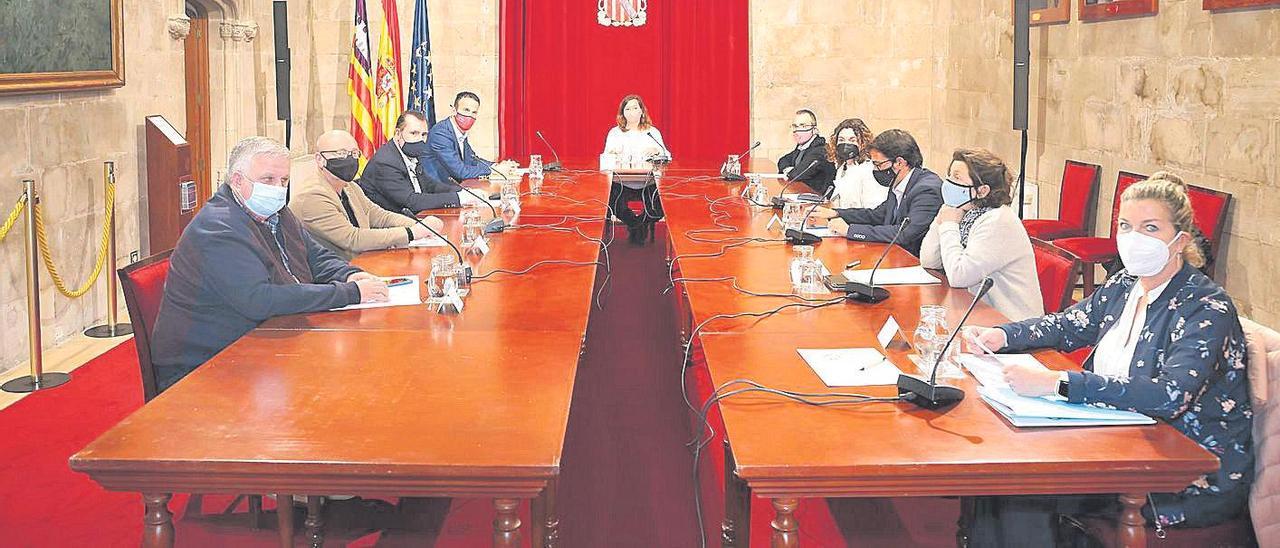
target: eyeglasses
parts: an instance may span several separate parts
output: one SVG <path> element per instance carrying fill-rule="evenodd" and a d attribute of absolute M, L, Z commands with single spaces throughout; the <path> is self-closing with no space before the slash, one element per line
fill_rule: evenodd
<path fill-rule="evenodd" d="M 896 159 L 888 159 L 881 161 L 872 161 L 874 169 L 880 170 L 887 169 L 886 167 L 882 167 L 882 165 L 887 164 L 890 166 L 894 163 Z"/>
<path fill-rule="evenodd" d="M 793 132 L 801 132 L 816 129 L 816 125 L 802 124 L 793 124 L 789 126 Z"/>
<path fill-rule="evenodd" d="M 332 150 L 328 151 L 318 151 L 325 159 L 339 159 L 358 158 L 360 155 L 360 151 L 356 150 Z"/>

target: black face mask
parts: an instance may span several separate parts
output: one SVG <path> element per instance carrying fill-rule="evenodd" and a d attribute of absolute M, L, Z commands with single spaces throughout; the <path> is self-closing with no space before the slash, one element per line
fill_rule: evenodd
<path fill-rule="evenodd" d="M 881 170 L 874 170 L 872 174 L 877 183 L 885 187 L 891 187 L 895 182 L 897 175 L 894 171 L 892 164 L 888 168 Z"/>
<path fill-rule="evenodd" d="M 429 147 L 425 141 L 419 141 L 417 142 L 404 143 L 404 144 L 401 148 L 402 152 L 406 155 L 413 158 L 420 158 L 427 155 L 429 152 Z"/>
<path fill-rule="evenodd" d="M 349 182 L 353 181 L 356 177 L 359 167 L 359 162 L 358 158 L 350 157 L 348 158 L 342 158 L 326 159 L 325 168 L 329 172 L 336 177 L 344 181 Z"/>
<path fill-rule="evenodd" d="M 841 162 L 847 161 L 852 158 L 856 157 L 860 151 L 858 146 L 853 143 L 841 143 L 836 145 L 836 149 L 835 149 L 837 160 Z"/>

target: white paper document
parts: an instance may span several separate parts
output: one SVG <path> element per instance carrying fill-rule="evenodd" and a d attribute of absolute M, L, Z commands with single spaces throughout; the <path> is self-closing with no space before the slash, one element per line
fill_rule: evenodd
<path fill-rule="evenodd" d="M 753 176 L 756 176 L 762 179 L 775 179 L 780 180 L 785 178 L 785 176 L 779 173 L 748 173 L 744 175 L 749 178 Z"/>
<path fill-rule="evenodd" d="M 805 229 L 806 233 L 822 238 L 828 238 L 842 236 L 842 235 L 835 232 L 826 226 L 811 226 Z"/>
<path fill-rule="evenodd" d="M 407 278 L 410 282 L 388 288 L 388 301 L 384 302 L 355 304 L 332 310 L 353 310 L 384 307 L 417 305 L 422 304 L 420 293 L 421 281 L 418 275 L 408 275 L 395 278 Z"/>
<path fill-rule="evenodd" d="M 1007 388 L 1009 384 L 1004 380 L 1003 368 L 1015 364 L 1024 365 L 1043 370 L 1048 369 L 1033 356 L 1029 354 L 1001 354 L 997 355 L 987 354 L 976 355 L 972 354 L 958 354 L 958 361 L 983 386 L 994 388 Z"/>
<path fill-rule="evenodd" d="M 894 285 L 927 285 L 940 284 L 941 280 L 920 266 L 899 268 L 882 268 L 875 272 L 875 286 Z M 871 269 L 847 270 L 843 273 L 849 281 L 854 283 L 869 284 Z"/>
<path fill-rule="evenodd" d="M 828 387 L 872 386 L 879 385 L 895 385 L 901 371 L 878 350 L 870 348 L 854 348 L 852 349 L 796 349 L 799 354 Z"/>
<path fill-rule="evenodd" d="M 1059 396 L 1031 397 L 1018 395 L 1010 388 L 997 388 L 982 386 L 978 390 L 983 400 L 1017 427 L 1134 425 L 1155 424 L 1154 419 L 1139 413 L 1080 404 L 1069 403 Z"/>
<path fill-rule="evenodd" d="M 433 236 L 422 238 L 410 241 L 407 247 L 414 248 L 421 248 L 444 247 L 448 245 L 443 239 Z"/>

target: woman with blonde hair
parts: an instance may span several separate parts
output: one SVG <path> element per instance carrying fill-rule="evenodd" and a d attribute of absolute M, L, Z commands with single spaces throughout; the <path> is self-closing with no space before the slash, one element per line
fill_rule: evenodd
<path fill-rule="evenodd" d="M 1018 320 L 1042 316 L 1044 309 L 1031 241 L 1017 213 L 1011 208 L 1013 179 L 1005 163 L 991 152 L 983 149 L 960 149 L 955 151 L 941 189 L 944 203 L 923 240 L 920 257 L 923 267 L 943 269 L 951 286 L 976 290 L 987 277 L 995 282 L 984 300 L 1008 318 Z"/>
<path fill-rule="evenodd" d="M 1176 493 L 1151 493 L 1141 512 L 1158 530 L 1168 526 L 1203 527 L 1229 520 L 1245 510 L 1254 467 L 1251 431 L 1252 414 L 1245 363 L 1245 340 L 1235 306 L 1225 291 L 1197 269 L 1205 259 L 1193 241 L 1194 215 L 1185 185 L 1177 176 L 1161 172 L 1124 190 L 1117 221 L 1117 245 L 1124 268 L 1091 296 L 1063 312 L 992 328 L 969 328 L 964 331 L 966 351 L 1025 352 L 1042 347 L 1068 351 L 1094 345 L 1082 371 L 1059 372 L 1023 366 L 1009 366 L 1003 374 L 1014 392 L 1028 396 L 1060 395 L 1071 402 L 1105 406 L 1139 412 L 1170 424 L 1220 459 L 1220 467 Z M 1116 510 L 1116 497 L 994 497 L 978 499 L 970 546 L 1053 546 L 1055 525 L 1073 520 L 1056 520 L 1054 516 Z"/>

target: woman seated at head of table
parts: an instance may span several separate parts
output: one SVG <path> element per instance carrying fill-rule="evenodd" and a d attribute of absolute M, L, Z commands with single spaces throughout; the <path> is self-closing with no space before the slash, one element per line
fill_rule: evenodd
<path fill-rule="evenodd" d="M 983 149 L 960 149 L 955 151 L 941 189 L 944 204 L 932 223 L 921 245 L 920 260 L 924 267 L 944 270 L 952 287 L 977 289 L 985 278 L 992 277 L 994 284 L 984 299 L 1007 318 L 1021 320 L 1044 315 L 1044 309 L 1031 242 L 1019 217 L 1012 207 L 1012 177 L 1005 163 L 991 152 Z"/>
<path fill-rule="evenodd" d="M 653 126 L 646 106 L 639 96 L 633 94 L 625 97 L 620 104 L 615 127 L 611 128 L 606 138 L 604 153 L 614 155 L 620 164 L 635 164 L 660 155 L 669 161 L 670 155 L 657 128 Z M 639 243 L 645 232 L 641 229 L 663 217 L 663 212 L 656 185 L 628 180 L 611 186 L 609 204 L 612 213 L 627 226 L 631 243 Z M 638 215 L 627 207 L 627 203 L 637 199 L 644 203 L 643 216 Z"/>
<path fill-rule="evenodd" d="M 1220 459 L 1219 470 L 1201 477 L 1178 493 L 1151 493 L 1141 513 L 1157 527 L 1205 527 L 1226 521 L 1244 512 L 1254 474 L 1254 461 L 1251 432 L 1252 412 L 1246 373 L 1246 344 L 1236 308 L 1225 290 L 1197 269 L 1205 260 L 1192 238 L 1194 216 L 1185 185 L 1177 176 L 1161 172 L 1123 192 L 1118 218 L 1117 246 L 1124 268 L 1087 299 L 1060 313 L 990 328 L 968 328 L 963 332 L 966 351 L 1023 352 L 1044 347 L 1067 351 L 1094 345 L 1083 371 L 1059 372 L 1020 366 L 1007 367 L 1003 374 L 1014 392 L 1028 396 L 1060 394 L 1072 402 L 1106 406 L 1139 412 L 1168 423 Z M 1053 546 L 1056 516 L 1114 511 L 1119 507 L 1114 496 L 987 497 L 978 500 L 972 530 L 972 546 Z"/>

